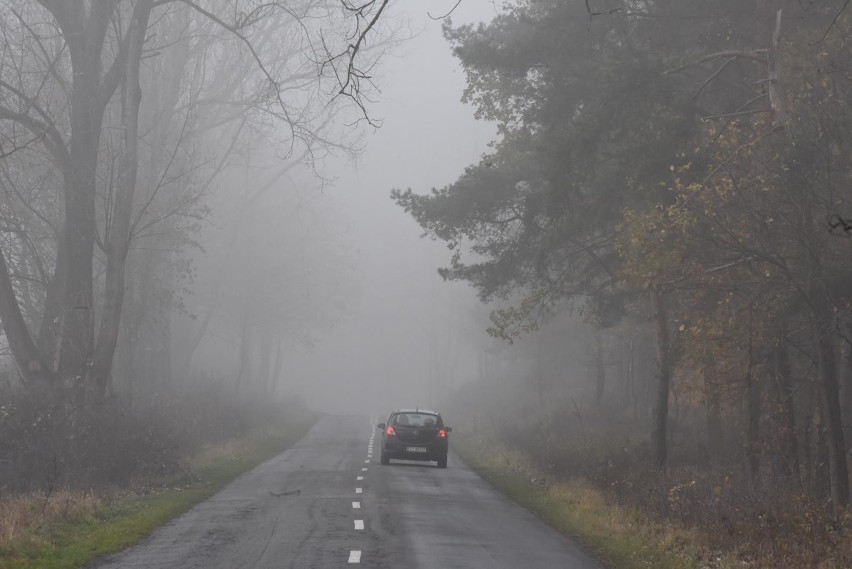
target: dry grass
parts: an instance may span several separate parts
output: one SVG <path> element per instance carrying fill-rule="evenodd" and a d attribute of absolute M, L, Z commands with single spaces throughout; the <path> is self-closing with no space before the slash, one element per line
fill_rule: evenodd
<path fill-rule="evenodd" d="M 537 467 L 528 455 L 490 440 L 485 447 L 457 435 L 454 446 L 470 466 L 506 494 L 564 533 L 577 539 L 607 567 L 622 569 L 728 569 L 741 566 L 727 563 L 720 558 L 701 562 L 706 553 L 694 544 L 701 539 L 694 532 L 669 526 L 647 518 L 633 508 L 612 504 L 601 491 L 592 484 L 579 478 L 555 479 L 552 473 Z M 489 452 L 479 452 L 480 448 L 488 448 Z"/>
<path fill-rule="evenodd" d="M 717 569 L 742 568 L 803 569 L 846 569 L 852 566 L 852 519 L 847 515 L 831 519 L 823 509 L 807 507 L 804 503 L 767 502 L 762 495 L 751 496 L 745 491 L 737 493 L 720 488 L 721 494 L 700 491 L 705 481 L 696 473 L 685 482 L 663 478 L 668 507 L 664 515 L 657 511 L 649 511 L 647 500 L 627 500 L 624 490 L 604 477 L 593 479 L 578 475 L 566 476 L 559 469 L 549 468 L 528 454 L 494 441 L 470 440 L 459 432 L 454 441 L 468 463 L 508 494 L 566 533 L 577 536 L 612 567 L 625 568 L 635 567 Z M 729 508 L 730 518 L 718 517 L 710 501 L 724 500 L 727 493 L 732 493 L 740 505 Z M 736 510 L 749 511 L 749 500 L 764 508 L 760 515 L 737 515 Z M 490 449 L 488 453 L 478 452 L 482 448 Z M 705 515 L 695 515 L 703 509 Z"/>
<path fill-rule="evenodd" d="M 66 491 L 47 493 L 43 492 L 0 498 L 0 549 L 19 539 L 34 529 L 53 526 L 91 516 L 102 506 L 102 499 L 87 491 Z"/>
<path fill-rule="evenodd" d="M 248 452 L 246 448 L 245 438 L 235 438 L 213 444 L 205 444 L 202 448 L 191 460 L 191 466 L 196 468 L 206 466 L 214 463 L 240 460 L 245 457 Z"/>
<path fill-rule="evenodd" d="M 282 452 L 305 434 L 316 419 L 316 415 L 303 413 L 291 419 L 289 425 L 265 426 L 241 437 L 207 445 L 199 453 L 186 457 L 184 470 L 164 477 L 132 480 L 128 487 L 97 488 L 96 492 L 74 491 L 23 494 L 0 497 L 0 569 L 76 569 L 89 566 L 93 560 L 120 550 L 142 539 L 154 529 L 212 495 L 242 473 Z"/>

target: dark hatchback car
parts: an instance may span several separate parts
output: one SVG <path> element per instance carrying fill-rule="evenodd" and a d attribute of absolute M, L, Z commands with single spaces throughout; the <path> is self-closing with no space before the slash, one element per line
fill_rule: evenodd
<path fill-rule="evenodd" d="M 426 461 L 437 461 L 438 468 L 446 468 L 448 452 L 448 434 L 453 429 L 444 425 L 441 415 L 437 412 L 417 409 L 413 410 L 394 410 L 386 423 L 380 423 L 376 426 L 383 431 L 381 446 L 381 463 L 386 466 L 391 459 Z"/>

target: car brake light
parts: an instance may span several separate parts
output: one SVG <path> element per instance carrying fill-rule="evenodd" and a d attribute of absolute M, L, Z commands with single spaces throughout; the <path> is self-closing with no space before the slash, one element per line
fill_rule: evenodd
<path fill-rule="evenodd" d="M 387 428 L 385 434 L 390 436 L 394 436 L 396 435 L 395 431 L 392 426 L 387 426 Z"/>
<path fill-rule="evenodd" d="M 446 438 L 446 430 L 444 429 L 440 429 L 438 432 L 439 439 L 440 438 Z"/>

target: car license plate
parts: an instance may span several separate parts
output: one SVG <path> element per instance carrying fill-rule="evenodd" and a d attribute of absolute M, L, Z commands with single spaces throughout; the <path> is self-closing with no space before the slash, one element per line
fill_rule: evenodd
<path fill-rule="evenodd" d="M 427 448 L 423 447 L 406 447 L 406 452 L 419 453 L 425 453 L 427 452 Z"/>

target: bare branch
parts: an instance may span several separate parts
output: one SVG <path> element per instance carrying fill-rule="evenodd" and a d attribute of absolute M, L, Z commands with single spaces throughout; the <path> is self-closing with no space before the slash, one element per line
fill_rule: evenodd
<path fill-rule="evenodd" d="M 127 34 L 120 42 L 119 49 L 110 67 L 103 77 L 101 85 L 100 102 L 102 105 L 106 105 L 112 97 L 121 82 L 124 71 L 125 62 L 129 48 L 129 43 L 131 35 Z M 150 12 L 154 6 L 154 0 L 137 0 L 131 18 L 128 29 L 132 26 L 134 20 L 138 21 L 143 18 L 147 19 L 146 13 Z"/>
<path fill-rule="evenodd" d="M 355 30 L 352 36 L 354 43 L 350 42 L 345 49 L 335 54 L 331 50 L 321 36 L 321 41 L 327 57 L 322 63 L 321 70 L 330 67 L 339 85 L 337 96 L 343 96 L 352 100 L 361 110 L 363 116 L 370 125 L 378 125 L 368 117 L 362 96 L 361 80 L 370 81 L 369 71 L 359 69 L 357 65 L 357 56 L 364 47 L 369 33 L 375 28 L 390 0 L 382 0 L 375 12 L 370 13 L 379 0 L 372 0 L 357 6 L 343 0 L 343 8 L 355 15 L 356 21 Z M 337 68 L 337 62 L 345 60 L 345 73 L 340 73 Z"/>
<path fill-rule="evenodd" d="M 693 96 L 693 98 L 697 98 L 704 89 L 717 77 L 733 62 L 738 59 L 735 57 L 729 57 L 712 75 L 711 74 L 699 88 Z"/>
<path fill-rule="evenodd" d="M 432 16 L 427 10 L 427 14 L 431 19 L 436 20 L 446 19 L 456 10 L 463 0 L 458 0 L 455 4 L 448 12 L 441 16 L 437 17 Z M 588 1 L 587 3 L 587 9 L 588 7 Z"/>
<path fill-rule="evenodd" d="M 830 24 L 825 31 L 819 40 L 812 45 L 818 44 L 824 41 L 828 34 L 837 23 L 842 14 L 846 11 L 852 1 L 852 0 L 846 0 L 841 8 L 837 13 Z"/>
<path fill-rule="evenodd" d="M 267 68 L 251 41 L 241 32 L 251 21 L 241 20 L 233 24 L 229 24 L 215 14 L 205 9 L 191 0 L 157 0 L 154 5 L 161 5 L 176 2 L 183 3 L 238 38 L 248 49 L 259 68 L 275 91 L 277 101 L 295 139 L 297 121 L 294 121 L 290 114 L 289 110 L 282 97 L 280 86 Z M 296 140 L 291 139 L 290 148 L 288 155 L 292 152 Z"/>
<path fill-rule="evenodd" d="M 26 114 L 13 111 L 0 105 L 0 119 L 10 120 L 19 123 L 35 135 L 35 139 L 40 141 L 50 153 L 55 160 L 58 166 L 64 171 L 69 168 L 70 160 L 70 156 L 60 134 L 56 130 L 54 124 L 46 124 L 37 119 Z"/>
<path fill-rule="evenodd" d="M 762 63 L 766 63 L 766 57 L 767 49 L 756 49 L 754 50 L 739 50 L 718 52 L 706 55 L 696 60 L 666 71 L 664 73 L 675 73 L 700 64 L 719 59 L 727 58 L 740 59 L 745 59 Z"/>
<path fill-rule="evenodd" d="M 762 108 L 760 109 L 748 110 L 719 115 L 702 117 L 702 120 L 714 120 L 726 118 L 732 118 L 762 113 L 771 113 L 774 111 L 770 108 Z"/>
<path fill-rule="evenodd" d="M 619 7 L 607 10 L 601 11 L 593 11 L 590 4 L 590 0 L 585 0 L 585 7 L 587 12 L 589 16 L 589 24 L 591 25 L 593 18 L 597 16 L 606 15 L 610 15 L 614 14 L 622 9 L 622 7 Z"/>

